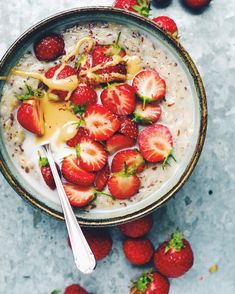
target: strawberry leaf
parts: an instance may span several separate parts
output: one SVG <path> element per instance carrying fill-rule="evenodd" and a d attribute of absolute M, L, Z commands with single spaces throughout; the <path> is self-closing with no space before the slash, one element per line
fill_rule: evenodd
<path fill-rule="evenodd" d="M 79 56 L 78 57 L 76 65 L 76 67 L 78 70 L 81 64 L 84 60 L 86 56 L 85 55 L 84 53 Z"/>
<path fill-rule="evenodd" d="M 178 252 L 183 248 L 184 248 L 183 238 L 184 238 L 182 234 L 179 233 L 178 228 L 175 232 L 175 233 L 172 234 L 171 238 L 168 243 L 165 249 L 165 253 L 166 253 L 171 249 L 173 249 Z"/>
<path fill-rule="evenodd" d="M 86 111 L 86 106 L 87 108 L 86 104 L 81 105 L 83 106 L 77 105 L 73 105 L 72 107 L 74 114 L 76 114 L 83 115 Z"/>
<path fill-rule="evenodd" d="M 61 294 L 61 291 L 57 289 L 55 290 L 54 290 L 50 293 L 53 294 Z"/>
<path fill-rule="evenodd" d="M 39 160 L 39 165 L 40 167 L 44 167 L 49 165 L 48 159 L 45 157 L 41 157 L 40 155 Z"/>
<path fill-rule="evenodd" d="M 36 89 L 38 90 L 33 90 L 32 87 L 25 83 L 26 87 L 26 91 L 24 95 L 17 95 L 16 97 L 17 99 L 22 101 L 27 100 L 33 97 L 42 98 L 44 95 L 43 91 Z"/>
<path fill-rule="evenodd" d="M 138 5 L 136 5 L 132 6 L 133 9 L 140 14 L 146 17 L 150 16 L 149 15 L 149 10 L 150 12 L 149 6 L 146 0 L 138 0 L 136 1 Z"/>

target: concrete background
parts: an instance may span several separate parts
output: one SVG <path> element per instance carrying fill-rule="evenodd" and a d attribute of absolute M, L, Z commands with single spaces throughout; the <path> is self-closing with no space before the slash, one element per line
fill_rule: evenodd
<path fill-rule="evenodd" d="M 234 145 L 235 139 L 235 104 L 234 100 L 235 86 L 235 5 L 233 0 L 212 1 L 210 7 L 200 14 L 193 14 L 182 7 L 179 1 L 173 0 L 172 5 L 165 9 L 157 9 L 153 7 L 152 15 L 168 15 L 174 18 L 179 27 L 182 43 L 189 52 L 196 63 L 202 76 L 207 93 L 209 112 L 209 123 L 206 143 L 200 160 L 193 174 L 182 190 L 171 201 L 154 213 L 155 224 L 150 237 L 155 246 L 168 237 L 177 226 L 191 242 L 195 255 L 195 263 L 193 269 L 182 278 L 171 280 L 171 294 L 235 294 L 235 197 L 234 191 L 235 171 Z M 133 267 L 125 261 L 121 247 L 122 238 L 116 229 L 111 230 L 114 241 L 112 253 L 109 257 L 99 263 L 96 272 L 90 276 L 82 276 L 75 268 L 70 250 L 67 245 L 67 235 L 64 223 L 55 220 L 41 213 L 27 204 L 13 191 L 0 174 L 0 193 L 1 197 L 0 214 L 0 294 L 48 294 L 55 289 L 63 289 L 72 282 L 81 283 L 89 291 L 96 294 L 124 294 L 129 292 L 130 280 L 143 270 Z M 6 1 L 0 0 L 0 55 L 2 55 L 15 38 L 36 22 L 61 10 L 87 5 L 86 1 L 46 0 L 10 0 Z M 90 0 L 88 5 L 111 5 L 113 1 L 103 0 Z M 212 274 L 207 271 L 213 264 L 218 264 L 218 271 Z"/>

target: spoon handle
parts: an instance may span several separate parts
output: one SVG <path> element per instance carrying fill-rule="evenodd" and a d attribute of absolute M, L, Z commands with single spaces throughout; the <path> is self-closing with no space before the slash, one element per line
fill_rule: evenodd
<path fill-rule="evenodd" d="M 88 244 L 78 223 L 72 208 L 69 202 L 63 186 L 55 164 L 51 150 L 51 146 L 48 142 L 42 145 L 42 146 L 48 159 L 49 164 L 54 178 L 57 190 L 63 211 L 68 232 L 74 257 L 75 263 L 78 269 L 82 272 L 86 274 L 91 273 L 94 269 L 96 265 L 96 261 L 94 256 Z"/>

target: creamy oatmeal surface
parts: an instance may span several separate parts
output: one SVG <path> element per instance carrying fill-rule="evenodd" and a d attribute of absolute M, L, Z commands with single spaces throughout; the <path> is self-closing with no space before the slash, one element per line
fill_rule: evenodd
<path fill-rule="evenodd" d="M 166 82 L 166 95 L 164 101 L 161 102 L 162 112 L 161 119 L 157 122 L 167 126 L 172 133 L 174 141 L 174 152 L 177 162 L 171 161 L 171 165 L 163 169 L 160 164 L 150 164 L 140 176 L 142 185 L 139 193 L 129 200 L 115 201 L 108 197 L 102 196 L 98 196 L 94 202 L 85 209 L 107 209 L 121 207 L 141 200 L 154 191 L 157 190 L 173 176 L 185 156 L 186 151 L 192 139 L 194 122 L 194 105 L 192 95 L 189 84 L 181 68 L 169 53 L 164 51 L 160 44 L 156 41 L 153 42 L 148 36 L 141 34 L 137 31 L 130 28 L 114 24 L 95 24 L 75 27 L 67 30 L 63 33 L 67 53 L 72 51 L 79 39 L 83 37 L 89 36 L 102 45 L 113 43 L 117 38 L 118 33 L 121 32 L 120 44 L 126 51 L 127 55 L 138 56 L 141 58 L 141 67 L 155 69 Z M 4 86 L 1 104 L 1 122 L 3 129 L 4 138 L 8 152 L 14 164 L 20 172 L 25 181 L 35 189 L 41 199 L 45 197 L 54 202 L 59 203 L 56 193 L 47 188 L 41 176 L 38 164 L 38 153 L 40 143 L 44 138 L 40 140 L 36 140 L 34 135 L 23 129 L 16 120 L 16 110 L 20 102 L 17 100 L 16 95 L 22 95 L 25 88 L 24 81 L 33 88 L 37 88 L 39 83 L 36 79 L 11 76 Z M 29 50 L 19 62 L 17 68 L 22 70 L 39 72 L 43 73 L 51 67 L 60 61 L 47 63 L 38 61 L 34 54 Z M 57 145 L 57 131 L 51 138 L 55 159 L 59 163 L 63 157 L 76 152 L 64 144 Z"/>

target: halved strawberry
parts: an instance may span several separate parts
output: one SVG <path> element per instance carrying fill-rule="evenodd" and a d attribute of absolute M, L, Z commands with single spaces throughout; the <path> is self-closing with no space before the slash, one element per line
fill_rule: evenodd
<path fill-rule="evenodd" d="M 64 158 L 62 164 L 61 169 L 63 177 L 69 182 L 79 185 L 84 186 L 88 186 L 92 185 L 95 179 L 95 174 L 94 174 L 83 169 L 80 165 L 78 158 L 74 155 L 71 155 Z"/>
<path fill-rule="evenodd" d="M 143 158 L 139 151 L 136 149 L 128 149 L 119 152 L 115 155 L 112 161 L 111 170 L 114 173 L 120 172 L 126 168 L 129 173 L 139 173 L 143 171 L 145 167 L 145 163 Z"/>
<path fill-rule="evenodd" d="M 108 62 L 112 60 L 111 56 L 107 52 L 110 48 L 110 46 L 108 45 L 99 45 L 95 47 L 94 48 L 92 55 L 92 65 L 93 67 L 99 64 L 103 64 Z"/>
<path fill-rule="evenodd" d="M 134 88 L 138 96 L 144 101 L 144 106 L 146 102 L 153 102 L 158 100 L 164 98 L 166 90 L 166 85 L 164 80 L 162 79 L 157 71 L 156 71 L 148 69 L 140 71 L 135 77 L 134 77 L 132 85 Z"/>
<path fill-rule="evenodd" d="M 36 56 L 38 60 L 43 61 L 53 61 L 64 53 L 64 49 L 65 45 L 64 40 L 62 36 L 54 33 L 43 37 L 43 38 L 36 42 L 34 46 L 34 51 Z"/>
<path fill-rule="evenodd" d="M 96 104 L 97 105 L 92 105 L 87 108 L 84 118 L 85 123 L 85 127 L 90 137 L 95 140 L 101 141 L 106 140 L 112 136 L 120 127 L 120 123 L 118 119 L 112 112 L 102 105 Z"/>
<path fill-rule="evenodd" d="M 93 67 L 99 64 L 104 64 L 110 61 L 112 61 L 113 57 L 113 56 L 117 55 L 123 57 L 127 54 L 126 53 L 124 49 L 120 47 L 118 43 L 119 43 L 120 33 L 115 44 L 107 45 L 99 45 L 95 46 L 92 55 L 92 65 Z"/>
<path fill-rule="evenodd" d="M 134 120 L 133 122 L 133 119 L 127 116 L 120 116 L 119 119 L 120 123 L 121 123 L 119 132 L 124 135 L 132 139 L 136 140 L 138 136 L 138 126 Z"/>
<path fill-rule="evenodd" d="M 114 134 L 113 136 L 106 141 L 106 147 L 107 151 L 111 154 L 116 152 L 122 149 L 134 146 L 135 144 L 135 140 L 127 136 L 120 134 Z"/>
<path fill-rule="evenodd" d="M 102 104 L 105 106 L 114 113 L 118 115 L 126 115 L 130 114 L 134 111 L 135 107 L 135 91 L 133 87 L 128 84 L 111 84 L 103 90 L 100 97 L 101 97 Z"/>
<path fill-rule="evenodd" d="M 159 124 L 155 124 L 153 125 L 145 128 L 139 135 L 138 141 L 141 153 L 146 160 L 150 162 L 159 162 L 164 160 L 166 164 L 169 157 L 171 156 L 174 158 L 172 154 L 173 146 L 173 139 L 172 135 L 170 131 L 166 126 Z"/>
<path fill-rule="evenodd" d="M 81 139 L 79 143 L 76 147 L 77 155 L 79 157 L 80 161 L 80 166 L 86 170 L 89 171 L 98 171 L 102 169 L 105 165 L 107 161 L 108 157 L 107 152 L 106 152 L 101 144 L 95 141 L 87 136 L 86 136 Z"/>
<path fill-rule="evenodd" d="M 89 83 L 96 85 L 102 83 L 117 81 L 121 82 L 126 80 L 127 70 L 125 61 L 121 60 L 117 64 L 117 58 L 124 57 L 126 54 L 125 50 L 119 46 L 120 32 L 117 37 L 117 41 L 113 44 L 107 45 L 99 45 L 95 46 L 92 55 L 92 67 L 102 65 L 103 68 L 100 68 L 86 76 L 85 77 Z M 106 65 L 106 63 L 114 61 L 115 58 L 114 65 Z M 82 72 L 79 73 L 83 76 Z"/>
<path fill-rule="evenodd" d="M 85 105 L 86 106 L 92 105 L 97 103 L 97 94 L 93 87 L 90 86 L 84 83 L 85 84 L 80 84 L 75 90 L 72 95 L 71 94 L 70 100 L 74 105 L 83 106 Z"/>
<path fill-rule="evenodd" d="M 137 193 L 140 187 L 141 182 L 137 175 L 130 175 L 122 173 L 118 173 L 111 176 L 108 181 L 108 187 L 111 194 L 111 195 L 117 199 L 127 199 L 131 197 Z"/>
<path fill-rule="evenodd" d="M 94 189 L 93 187 L 81 186 L 76 185 L 67 183 L 63 183 L 63 186 L 69 201 L 72 206 L 81 207 L 85 206 L 91 202 L 95 197 Z"/>
<path fill-rule="evenodd" d="M 61 72 L 60 70 L 56 78 L 58 80 L 65 79 L 71 76 L 76 75 L 76 69 L 68 65 L 63 66 L 59 64 L 57 65 L 52 67 L 45 73 L 45 77 L 48 79 L 52 79 L 54 76 L 57 70 L 61 67 Z M 68 91 L 55 89 L 50 89 L 49 94 L 49 98 L 51 98 L 53 100 L 59 99 L 61 100 L 65 100 L 66 96 L 67 98 Z"/>
<path fill-rule="evenodd" d="M 18 109 L 17 114 L 17 119 L 21 126 L 27 130 L 37 135 L 38 136 L 43 136 L 44 134 L 44 121 L 43 114 L 42 110 L 40 106 L 40 101 L 35 97 L 31 97 L 31 99 L 26 100 L 22 102 L 22 103 Z"/>
<path fill-rule="evenodd" d="M 151 124 L 157 122 L 161 115 L 161 108 L 159 104 L 153 103 L 145 105 L 145 108 L 143 104 L 144 103 L 138 102 L 136 105 L 136 106 L 135 110 L 133 114 L 134 116 L 134 120 L 139 123 L 144 124 Z"/>
<path fill-rule="evenodd" d="M 108 163 L 103 169 L 98 172 L 95 180 L 95 186 L 98 191 L 102 191 L 105 187 L 107 183 L 110 176 L 110 169 Z"/>
<path fill-rule="evenodd" d="M 87 134 L 86 130 L 82 127 L 79 127 L 75 136 L 67 141 L 66 144 L 70 147 L 74 147 L 79 143 L 82 138 L 83 137 L 87 135 Z"/>
<path fill-rule="evenodd" d="M 63 79 L 69 78 L 68 77 L 76 74 L 76 69 L 68 65 L 63 66 L 59 64 L 57 65 L 52 67 L 45 72 L 45 77 L 48 79 L 52 79 L 54 76 L 56 71 L 61 67 L 61 69 L 58 74 L 57 77 L 58 80 Z"/>
<path fill-rule="evenodd" d="M 171 18 L 167 16 L 159 16 L 153 19 L 153 21 L 159 25 L 157 26 L 159 26 L 165 30 L 171 35 L 175 38 L 179 37 L 178 36 L 178 29 L 176 24 L 174 20 Z"/>

